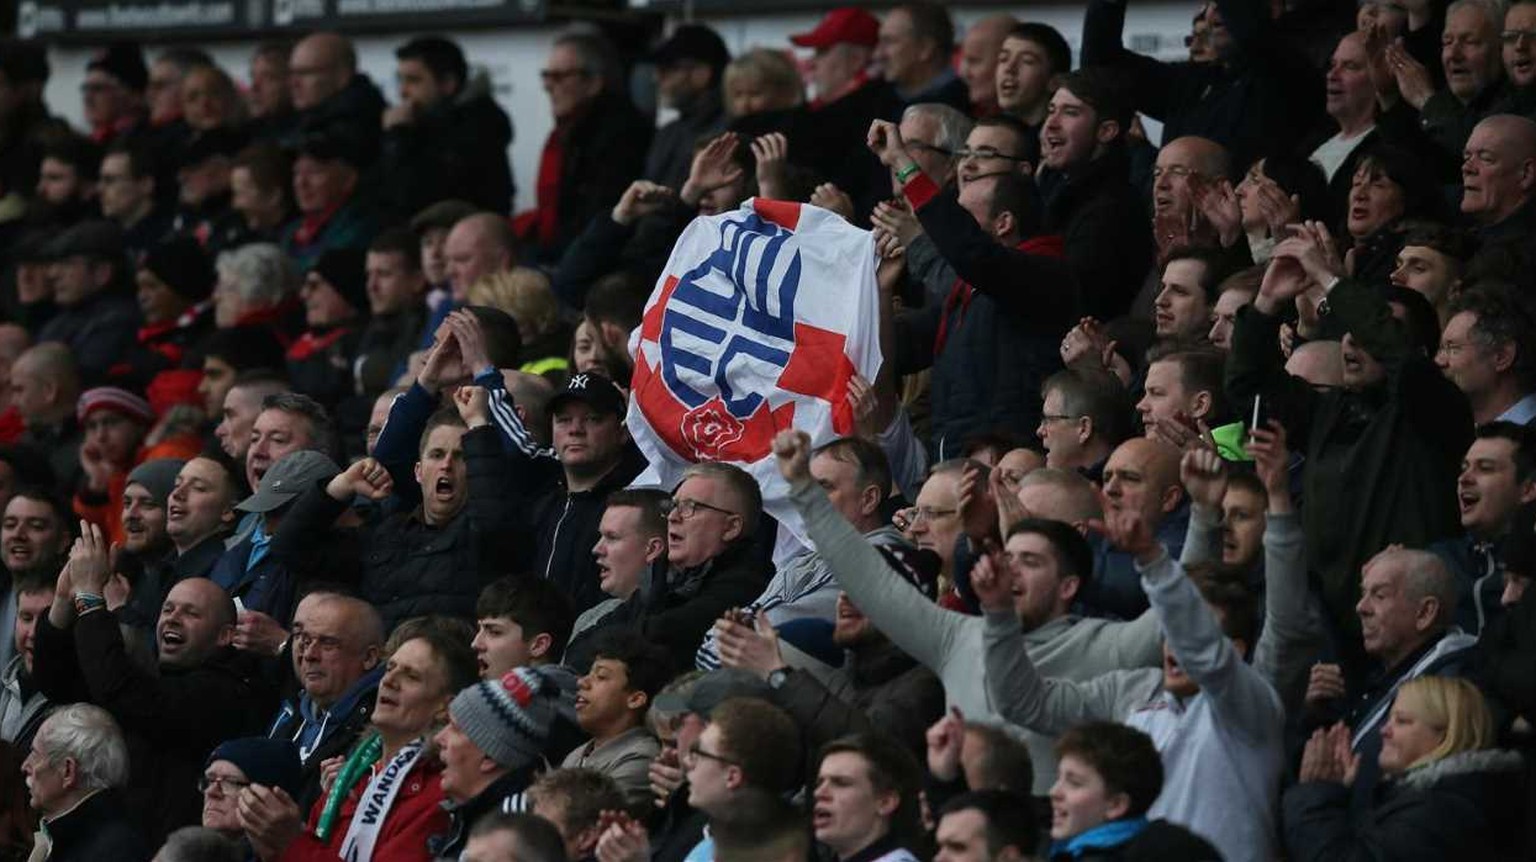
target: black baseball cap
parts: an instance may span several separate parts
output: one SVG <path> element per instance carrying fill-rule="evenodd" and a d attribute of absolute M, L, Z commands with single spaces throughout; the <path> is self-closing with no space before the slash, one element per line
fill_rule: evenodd
<path fill-rule="evenodd" d="M 665 40 L 650 53 L 649 59 L 659 67 L 665 68 L 686 60 L 698 62 L 717 70 L 723 69 L 730 61 L 730 54 L 721 37 L 710 27 L 699 24 L 685 24 L 680 26 Z"/>
<path fill-rule="evenodd" d="M 572 400 L 580 400 L 599 412 L 624 417 L 627 412 L 627 403 L 624 396 L 613 382 L 603 375 L 592 373 L 578 373 L 571 376 L 564 390 L 556 394 L 549 402 L 547 409 L 550 414 L 555 413 L 563 403 Z"/>

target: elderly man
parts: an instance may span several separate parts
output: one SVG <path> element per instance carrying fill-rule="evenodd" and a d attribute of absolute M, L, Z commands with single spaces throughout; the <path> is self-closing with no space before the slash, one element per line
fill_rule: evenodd
<path fill-rule="evenodd" d="M 67 346 L 57 343 L 45 343 L 31 347 L 21 354 L 10 367 L 10 403 L 18 412 L 25 426 L 21 441 L 43 453 L 54 476 L 71 488 L 80 473 L 79 448 L 83 440 L 74 414 L 80 390 L 80 376 L 73 355 Z"/>
<path fill-rule="evenodd" d="M 966 112 L 972 116 L 980 117 L 993 115 L 999 110 L 996 86 L 996 73 L 999 57 L 1008 32 L 1019 23 L 1009 15 L 992 15 L 974 22 L 965 30 L 960 46 L 959 75 L 967 86 L 969 105 Z"/>
<path fill-rule="evenodd" d="M 359 141 L 338 130 L 330 129 L 324 133 L 306 137 L 297 147 L 293 168 L 293 189 L 299 215 L 283 232 L 282 247 L 300 271 L 308 271 L 325 250 L 340 248 L 366 250 L 378 228 L 376 211 L 360 195 L 359 176 L 368 163 L 366 153 Z"/>
<path fill-rule="evenodd" d="M 1466 395 L 1477 425 L 1500 420 L 1528 426 L 1536 417 L 1536 312 L 1527 298 L 1504 286 L 1492 284 L 1459 294 L 1449 307 L 1450 314 L 1435 359 L 1442 372 Z"/>
<path fill-rule="evenodd" d="M 383 96 L 367 75 L 358 71 L 357 56 L 352 41 L 331 31 L 311 34 L 294 45 L 287 64 L 290 100 L 295 111 L 297 128 L 302 132 L 330 128 L 344 128 L 365 150 L 363 164 L 371 163 L 377 151 L 381 119 L 385 106 Z"/>
<path fill-rule="evenodd" d="M 402 222 L 429 204 L 446 199 L 461 199 L 503 216 L 510 212 L 514 188 L 507 152 L 513 137 L 512 121 L 493 98 L 488 77 L 482 73 L 472 76 L 461 47 L 453 41 L 437 36 L 421 36 L 406 43 L 395 51 L 401 102 L 382 113 L 384 132 L 380 175 L 385 181 L 390 208 Z"/>
<path fill-rule="evenodd" d="M 819 130 L 811 152 L 796 157 L 851 197 L 860 213 L 886 194 L 879 166 L 865 154 L 850 150 L 846 142 L 859 140 L 874 119 L 897 120 L 903 105 L 892 89 L 871 78 L 869 69 L 879 38 L 880 22 L 864 8 L 840 7 L 827 12 L 812 31 L 789 36 L 792 45 L 813 50 L 809 63 L 809 77 L 812 93 L 810 122 Z"/>
<path fill-rule="evenodd" d="M 385 667 L 383 621 L 373 606 L 358 598 L 317 589 L 300 600 L 294 614 L 289 642 L 294 673 L 300 684 L 301 692 L 283 705 L 267 730 L 268 738 L 293 741 L 303 767 L 303 788 L 295 800 L 303 810 L 311 807 L 321 791 L 322 765 L 331 758 L 346 755 L 367 726 Z"/>
<path fill-rule="evenodd" d="M 902 4 L 891 10 L 880 25 L 873 61 L 904 104 L 937 103 L 951 106 L 962 112 L 968 111 L 970 106 L 969 88 L 954 70 L 952 62 L 955 38 L 954 25 L 947 8 L 941 3 L 922 1 Z"/>
<path fill-rule="evenodd" d="M 561 687 L 542 668 L 517 668 L 500 679 L 484 680 L 458 693 L 448 706 L 448 724 L 433 738 L 443 759 L 442 791 L 451 822 L 449 833 L 428 840 L 434 858 L 458 858 L 468 841 L 470 828 L 484 814 L 504 810 L 507 802 L 527 789 L 543 764 L 540 754 L 557 711 Z"/>
<path fill-rule="evenodd" d="M 791 486 L 791 500 L 805 521 L 807 531 L 854 605 L 898 647 L 934 672 L 943 681 L 950 705 L 961 709 L 969 720 L 996 723 L 999 719 L 985 692 L 986 675 L 977 673 L 977 659 L 982 653 L 983 620 L 940 607 L 892 573 L 887 560 L 844 519 L 809 471 L 809 437 L 785 432 L 775 443 L 779 466 Z M 1026 646 L 1035 662 L 1052 674 L 1080 680 L 1123 668 L 1157 666 L 1161 660 L 1157 619 L 1149 612 L 1131 624 L 1076 617 L 1068 611 L 1092 575 L 1092 551 L 1080 534 L 1063 522 L 1035 520 L 1006 539 L 1008 555 L 1021 569 L 1027 559 L 1044 581 L 1041 591 L 1032 588 L 1016 596 L 1016 611 L 1027 631 Z M 1043 796 L 1056 779 L 1051 737 L 1025 733 L 1035 769 L 1034 791 Z"/>
<path fill-rule="evenodd" d="M 640 176 L 654 127 L 648 118 L 640 114 L 626 95 L 613 46 L 601 34 L 569 33 L 556 39 L 541 75 L 555 124 L 544 145 L 536 186 L 539 190 L 535 209 L 519 216 L 519 235 L 533 245 L 539 263 L 557 263 L 565 246 L 596 216 L 612 207 L 632 181 Z"/>
<path fill-rule="evenodd" d="M 49 249 L 55 261 L 48 271 L 59 313 L 37 333 L 38 343 L 55 341 L 67 344 L 84 379 L 100 383 L 133 346 L 140 317 L 136 302 L 121 290 L 130 280 L 121 230 L 114 222 L 100 220 L 79 223 L 57 237 Z"/>
<path fill-rule="evenodd" d="M 1503 95 L 1504 68 L 1501 49 L 1505 4 L 1475 0 L 1458 0 L 1447 7 L 1441 42 L 1440 61 L 1445 74 L 1445 88 L 1432 93 L 1423 84 L 1404 86 L 1408 81 L 1400 66 L 1394 68 L 1404 100 L 1420 111 L 1422 126 L 1432 140 L 1450 156 L 1461 154 L 1474 124 L 1488 113 Z"/>
<path fill-rule="evenodd" d="M 1068 368 L 1054 374 L 1042 385 L 1043 400 L 1041 416 L 1036 433 L 1046 454 L 1046 467 L 1079 471 L 1094 481 L 1099 481 L 1108 456 L 1131 432 L 1131 408 L 1129 396 L 1117 378 L 1103 370 Z"/>
<path fill-rule="evenodd" d="M 610 621 L 631 625 L 652 641 L 668 648 L 676 669 L 690 668 L 694 652 L 716 620 L 729 608 L 746 606 L 761 594 L 772 570 L 753 549 L 753 536 L 761 517 L 761 495 L 757 484 L 746 472 L 725 463 L 703 462 L 687 468 L 667 507 L 667 557 L 652 566 L 646 585 L 610 615 Z"/>
<path fill-rule="evenodd" d="M 1436 368 L 1421 343 L 1396 319 L 1380 294 L 1353 280 L 1337 276 L 1322 260 L 1315 237 L 1295 236 L 1278 244 L 1255 303 L 1238 313 L 1226 375 L 1227 395 L 1237 405 L 1262 396 L 1270 415 L 1282 418 L 1292 439 L 1303 441 L 1307 566 L 1319 580 L 1327 620 L 1335 627 L 1343 659 L 1354 668 L 1363 663 L 1353 636 L 1359 623 L 1351 611 L 1358 599 L 1356 572 L 1375 552 L 1389 544 L 1423 545 L 1458 532 L 1455 487 L 1459 458 L 1471 441 L 1472 418 L 1466 399 Z M 1286 375 L 1277 341 L 1280 315 L 1310 282 L 1323 286 L 1334 322 L 1343 333 L 1344 387 L 1321 393 L 1306 381 Z"/>
<path fill-rule="evenodd" d="M 147 859 L 151 846 L 130 814 L 123 794 L 130 784 L 129 750 L 121 727 L 106 710 L 80 702 L 61 708 L 42 723 L 22 765 L 32 808 L 42 816 L 41 833 L 47 840 L 46 858 L 60 860 Z"/>
<path fill-rule="evenodd" d="M 252 425 L 245 460 L 245 479 L 249 488 L 255 490 L 270 467 L 287 454 L 306 449 L 329 453 L 334 447 L 334 428 L 328 414 L 321 405 L 304 395 L 284 391 L 267 396 L 262 402 L 261 409 Z"/>
<path fill-rule="evenodd" d="M 1471 274 L 1511 281 L 1525 289 L 1535 283 L 1530 268 L 1534 258 L 1529 250 L 1531 236 L 1536 233 L 1536 206 L 1531 203 L 1536 194 L 1536 121 L 1512 114 L 1497 114 L 1478 122 L 1467 139 L 1461 170 L 1463 192 L 1460 211 L 1477 226 L 1479 248 L 1468 267 Z"/>
<path fill-rule="evenodd" d="M 1360 575 L 1360 598 L 1355 608 L 1360 623 L 1361 645 L 1373 664 L 1370 675 L 1358 680 L 1349 678 L 1345 669 L 1336 664 L 1318 664 L 1312 669 L 1305 697 L 1311 726 L 1324 726 L 1339 717 L 1351 728 L 1351 748 L 1361 760 L 1353 788 L 1354 804 L 1367 806 L 1380 774 L 1377 759 L 1381 749 L 1381 732 L 1398 687 L 1407 680 L 1426 675 L 1458 676 L 1473 669 L 1475 638 L 1454 626 L 1458 588 L 1454 577 L 1439 557 L 1426 551 L 1392 547 L 1377 554 L 1365 564 Z"/>
<path fill-rule="evenodd" d="M 883 506 L 892 483 L 889 462 L 878 445 L 859 437 L 838 438 L 818 448 L 812 459 L 812 473 L 834 499 L 839 512 L 873 545 L 906 553 L 914 549 L 883 515 Z M 778 564 L 764 592 L 743 610 L 760 617 L 776 628 L 796 620 L 816 621 L 829 628 L 840 617 L 837 586 L 832 572 L 814 548 L 802 548 Z M 720 663 L 714 629 L 695 654 L 698 667 L 711 670 Z M 815 655 L 833 666 L 841 665 L 842 655 Z"/>
<path fill-rule="evenodd" d="M 223 740 L 260 733 L 262 716 L 270 713 L 276 699 L 256 665 L 239 657 L 232 648 L 236 608 L 221 588 L 205 578 L 190 578 L 175 585 L 166 598 L 157 624 L 158 674 L 141 669 L 130 661 L 114 615 L 106 609 L 105 588 L 111 575 L 107 543 L 94 527 L 76 544 L 47 619 L 39 622 L 34 651 L 34 671 L 40 689 L 57 702 L 85 701 L 105 708 L 125 729 L 133 762 L 130 805 L 156 842 L 177 827 L 198 822 L 202 803 L 195 789 L 207 752 Z"/>

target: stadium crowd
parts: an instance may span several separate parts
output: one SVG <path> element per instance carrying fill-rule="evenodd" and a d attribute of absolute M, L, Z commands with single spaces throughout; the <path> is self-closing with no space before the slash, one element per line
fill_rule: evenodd
<path fill-rule="evenodd" d="M 812 30 L 733 55 L 709 26 L 684 23 L 641 56 L 624 56 L 595 28 L 556 37 L 539 72 L 552 116 L 527 211 L 513 212 L 512 121 L 451 39 L 414 37 L 396 50 L 399 101 L 389 105 L 346 37 L 329 32 L 257 47 L 241 82 L 198 49 L 111 44 L 89 60 L 76 131 L 41 97 L 50 72 L 45 44 L 0 39 L 0 859 L 25 860 L 410 860 L 654 862 L 1529 859 L 1536 853 L 1536 436 L 1536 1 L 1216 0 L 1192 7 L 1187 59 L 1168 63 L 1127 48 L 1121 0 L 1087 0 L 1079 56 L 1052 26 L 995 14 L 958 31 L 944 3 L 831 9 Z M 811 543 L 783 544 L 758 481 L 735 464 L 701 461 L 673 488 L 635 487 L 647 465 L 628 428 L 631 335 L 678 236 L 696 216 L 733 211 L 751 197 L 816 204 L 873 233 L 881 372 L 847 384 L 856 432 L 814 448 L 804 432 L 781 428 L 771 453 Z M 669 120 L 660 127 L 630 101 L 632 61 L 646 60 Z"/>

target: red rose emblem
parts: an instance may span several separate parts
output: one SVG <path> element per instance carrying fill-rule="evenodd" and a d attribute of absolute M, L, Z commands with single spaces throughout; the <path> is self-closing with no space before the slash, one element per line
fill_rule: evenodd
<path fill-rule="evenodd" d="M 717 398 L 686 413 L 681 424 L 684 441 L 693 449 L 694 457 L 699 460 L 717 461 L 722 460 L 724 451 L 742 438 L 745 429 L 743 423 L 728 412 Z"/>

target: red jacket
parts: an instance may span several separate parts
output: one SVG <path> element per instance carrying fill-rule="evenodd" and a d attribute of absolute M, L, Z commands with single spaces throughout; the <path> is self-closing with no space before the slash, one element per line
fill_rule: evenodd
<path fill-rule="evenodd" d="M 445 799 L 441 786 L 442 765 L 435 755 L 424 754 L 412 768 L 406 784 L 400 788 L 382 827 L 372 855 L 373 862 L 431 862 L 433 855 L 426 846 L 430 837 L 447 833 L 451 825 L 449 816 L 441 804 Z M 329 841 L 323 844 L 314 837 L 314 829 L 326 803 L 324 795 L 315 802 L 301 836 L 288 846 L 280 858 L 281 862 L 336 862 L 360 797 L 369 782 L 359 781 L 342 805 Z"/>

